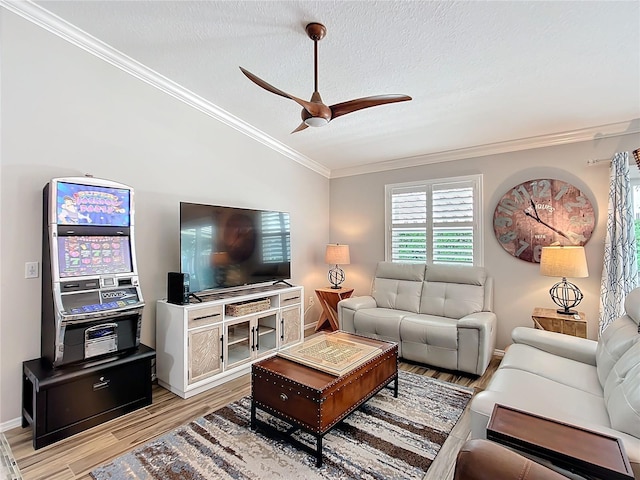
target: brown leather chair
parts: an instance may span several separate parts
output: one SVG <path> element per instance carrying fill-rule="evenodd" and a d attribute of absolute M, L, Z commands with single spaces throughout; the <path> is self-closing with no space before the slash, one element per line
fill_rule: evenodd
<path fill-rule="evenodd" d="M 454 480 L 568 480 L 566 477 L 540 464 L 534 462 L 517 453 L 491 441 L 480 439 L 466 441 L 458 454 L 455 469 Z"/>

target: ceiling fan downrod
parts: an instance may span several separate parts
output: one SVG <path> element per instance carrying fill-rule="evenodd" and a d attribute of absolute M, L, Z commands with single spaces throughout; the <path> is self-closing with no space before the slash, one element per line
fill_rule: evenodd
<path fill-rule="evenodd" d="M 321 24 L 316 22 L 308 23 L 305 29 L 309 37 L 314 43 L 314 92 L 319 92 L 318 85 L 318 42 L 325 37 L 326 33 L 326 27 Z"/>
<path fill-rule="evenodd" d="M 326 27 L 319 23 L 314 22 L 307 24 L 305 29 L 309 37 L 314 43 L 314 91 L 311 97 L 310 102 L 323 106 L 321 114 L 319 110 L 315 115 L 304 108 L 302 112 L 303 125 L 314 127 L 319 127 L 327 125 L 331 118 L 331 112 L 324 104 L 320 95 L 318 87 L 318 43 L 326 34 Z"/>

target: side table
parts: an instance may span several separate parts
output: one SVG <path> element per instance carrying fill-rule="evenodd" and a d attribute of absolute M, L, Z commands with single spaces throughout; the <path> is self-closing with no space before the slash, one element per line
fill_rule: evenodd
<path fill-rule="evenodd" d="M 621 440 L 618 438 L 560 422 L 502 405 L 496 403 L 487 427 L 487 439 L 500 443 L 506 446 L 551 462 L 561 468 L 592 478 L 607 480 L 630 480 L 634 478 L 632 470 Z"/>
<path fill-rule="evenodd" d="M 535 328 L 560 333 L 571 335 L 583 338 L 587 338 L 587 326 L 586 315 L 582 312 L 577 313 L 577 319 L 575 315 L 566 315 L 557 313 L 556 309 L 536 307 L 533 311 L 532 318 Z"/>
<path fill-rule="evenodd" d="M 314 290 L 322 308 L 322 311 L 318 319 L 315 331 L 322 330 L 327 323 L 330 331 L 334 331 L 339 329 L 339 326 L 337 310 L 337 305 L 339 301 L 351 297 L 354 291 L 354 288 L 341 288 L 337 289 L 329 288 L 322 288 Z"/>

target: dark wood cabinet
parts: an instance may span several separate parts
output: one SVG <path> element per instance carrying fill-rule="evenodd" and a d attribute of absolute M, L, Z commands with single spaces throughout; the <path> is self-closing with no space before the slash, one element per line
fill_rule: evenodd
<path fill-rule="evenodd" d="M 150 404 L 152 400 L 151 387 L 151 364 L 156 352 L 143 344 L 136 349 L 111 359 L 54 369 L 48 361 L 42 358 L 23 362 L 22 413 L 22 427 L 32 426 L 34 448 L 38 449 L 101 423 Z"/>

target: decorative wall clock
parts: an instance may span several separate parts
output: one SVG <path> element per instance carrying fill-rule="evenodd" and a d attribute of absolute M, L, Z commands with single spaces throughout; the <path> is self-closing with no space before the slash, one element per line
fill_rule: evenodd
<path fill-rule="evenodd" d="M 568 245 L 585 245 L 590 238 L 595 224 L 594 210 L 586 195 L 576 187 L 564 181 L 553 179 L 534 179 L 516 185 L 503 195 L 495 208 L 493 220 L 494 232 L 499 243 L 506 251 L 515 257 L 526 261 L 539 263 L 542 247 L 553 244 Z"/>

